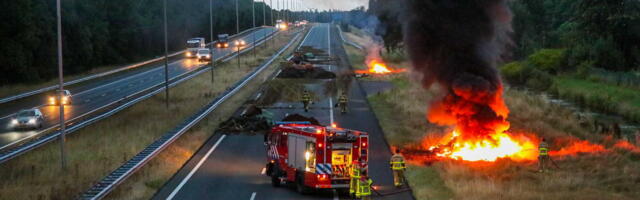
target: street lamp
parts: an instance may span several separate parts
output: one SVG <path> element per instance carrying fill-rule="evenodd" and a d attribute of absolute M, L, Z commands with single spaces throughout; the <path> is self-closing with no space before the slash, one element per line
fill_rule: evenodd
<path fill-rule="evenodd" d="M 62 103 L 63 89 L 63 59 L 62 44 L 61 9 L 61 0 L 56 0 L 57 18 L 57 46 L 58 64 L 59 86 L 58 97 L 60 118 L 59 120 L 61 133 L 60 136 L 61 165 L 61 169 L 66 170 L 65 143 L 65 134 L 64 104 Z"/>
<path fill-rule="evenodd" d="M 163 1 L 164 21 L 164 42 L 165 50 L 164 61 L 165 65 L 164 69 L 165 75 L 165 105 L 168 109 L 169 105 L 169 87 L 168 80 L 169 82 L 168 65 L 168 50 L 167 21 L 167 1 L 165 0 Z"/>
<path fill-rule="evenodd" d="M 239 19 L 238 2 L 240 0 L 236 0 L 235 3 L 236 3 L 235 8 L 236 6 L 236 34 L 239 34 Z M 238 67 L 239 69 L 240 65 L 240 59 L 239 42 L 237 42 L 235 43 L 237 50 L 237 56 L 236 54 Z"/>
<path fill-rule="evenodd" d="M 214 50 L 214 42 L 213 37 L 214 39 L 213 32 L 213 0 L 211 0 L 209 1 L 210 7 L 210 47 L 211 59 L 210 63 L 211 67 L 211 81 L 213 87 L 214 79 L 214 67 L 215 63 Z"/>
<path fill-rule="evenodd" d="M 253 27 L 251 28 L 255 28 L 256 27 L 255 18 L 255 0 L 251 0 L 252 2 L 252 15 Z M 253 47 L 252 51 L 254 56 L 254 60 L 256 57 L 256 34 L 254 33 L 252 34 L 253 42 Z"/>

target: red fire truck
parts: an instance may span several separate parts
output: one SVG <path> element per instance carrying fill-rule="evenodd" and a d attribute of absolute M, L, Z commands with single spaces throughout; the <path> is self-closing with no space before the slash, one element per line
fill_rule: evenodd
<path fill-rule="evenodd" d="M 362 159 L 361 166 L 365 166 L 368 161 L 368 133 L 340 128 L 334 125 L 327 127 L 315 125 L 305 122 L 278 122 L 266 137 L 268 162 L 266 168 L 266 174 L 271 177 L 272 185 L 277 187 L 284 183 L 290 183 L 295 184 L 297 191 L 304 194 L 317 189 L 349 189 L 350 173 L 353 165 Z"/>

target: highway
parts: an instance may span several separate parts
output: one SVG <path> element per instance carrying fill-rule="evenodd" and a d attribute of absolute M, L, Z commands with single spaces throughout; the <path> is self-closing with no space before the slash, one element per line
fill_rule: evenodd
<path fill-rule="evenodd" d="M 72 104 L 65 107 L 65 119 L 68 120 L 83 116 L 99 109 L 113 102 L 119 101 L 127 97 L 154 86 L 163 83 L 165 79 L 163 64 L 155 64 L 158 66 L 149 67 L 138 70 L 129 70 L 106 77 L 73 85 L 68 88 L 72 94 Z M 6 103 L 0 105 L 0 150 L 4 149 L 31 138 L 56 127 L 59 122 L 59 107 L 55 106 L 47 105 L 46 100 L 51 93 L 43 93 Z M 16 131 L 9 125 L 13 115 L 20 110 L 30 108 L 39 108 L 45 116 L 45 121 L 42 129 L 34 130 L 22 130 Z M 170 79 L 183 76 L 208 64 L 204 62 L 199 62 L 194 58 L 188 58 L 178 55 L 179 58 L 171 61 L 168 66 L 169 76 Z M 253 44 L 254 34 L 257 41 L 268 35 L 273 31 L 273 28 L 259 28 L 240 37 L 248 44 L 240 49 L 248 48 Z M 236 49 L 231 41 L 230 47 L 223 49 L 215 49 L 213 53 L 215 59 L 219 59 L 234 53 Z"/>
<path fill-rule="evenodd" d="M 218 134 L 211 137 L 181 169 L 156 193 L 153 199 L 313 199 L 349 199 L 340 195 L 334 190 L 327 190 L 309 195 L 302 195 L 287 187 L 274 188 L 271 184 L 269 176 L 264 175 L 267 158 L 262 135 L 241 134 L 225 135 Z M 382 192 L 389 192 L 394 191 L 391 172 L 389 165 L 390 151 L 384 139 L 382 131 L 375 116 L 369 106 L 364 92 L 357 81 L 352 79 L 339 83 L 334 79 L 315 80 L 293 79 L 274 79 L 265 84 L 264 88 L 256 93 L 250 102 L 255 102 L 259 106 L 265 108 L 274 114 L 274 120 L 279 120 L 288 114 L 298 113 L 316 118 L 323 124 L 328 125 L 333 121 L 341 127 L 369 132 L 370 136 L 370 150 L 369 173 L 376 186 L 380 186 Z M 318 24 L 313 27 L 303 41 L 302 46 L 310 46 L 324 51 L 326 56 L 330 55 L 339 57 L 338 65 L 317 65 L 323 68 L 340 74 L 350 70 L 337 28 L 324 24 Z M 335 113 L 333 108 L 338 88 L 348 90 L 350 112 L 346 114 Z M 309 112 L 305 113 L 299 100 L 299 92 L 304 89 L 314 93 L 314 103 Z M 374 196 L 374 199 L 414 199 L 409 192 L 402 192 L 387 196 Z M 241 108 L 236 114 L 242 113 L 245 108 Z"/>

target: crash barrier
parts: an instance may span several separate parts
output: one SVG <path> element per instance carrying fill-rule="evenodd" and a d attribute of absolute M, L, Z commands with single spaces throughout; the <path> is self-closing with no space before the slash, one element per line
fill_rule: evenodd
<path fill-rule="evenodd" d="M 126 96 L 118 100 L 116 100 L 101 107 L 69 120 L 64 124 L 69 124 L 64 134 L 70 134 L 78 130 L 108 117 L 137 103 L 163 91 L 164 91 L 164 82 L 162 82 L 142 90 L 134 94 Z M 5 162 L 54 140 L 61 135 L 61 131 L 50 132 L 45 135 L 40 135 L 42 134 L 56 129 L 60 126 L 57 124 L 29 137 L 25 138 L 21 141 L 38 137 L 38 138 L 27 142 L 19 143 L 9 147 L 5 146 L 0 151 L 0 164 Z M 205 68 L 200 68 L 196 70 L 184 73 L 169 80 L 169 87 L 172 87 L 205 72 L 206 72 L 212 69 L 207 67 Z M 86 120 L 75 123 L 80 119 L 82 119 L 94 114 L 97 112 L 120 104 L 129 99 L 133 99 L 128 102 L 112 109 L 108 112 L 99 115 Z M 275 32 L 259 41 L 256 45 L 257 46 L 274 37 L 279 32 Z M 217 60 L 229 59 L 238 55 L 234 53 L 232 53 L 218 59 Z M 244 49 L 249 50 L 256 46 L 252 46 L 249 48 Z"/>
<path fill-rule="evenodd" d="M 63 83 L 63 86 L 67 86 L 94 79 L 99 78 L 113 74 L 123 71 L 135 68 L 164 59 L 164 55 L 160 57 L 157 57 L 153 59 L 126 66 L 124 67 L 101 73 L 70 81 Z M 50 91 L 57 89 L 60 86 L 58 85 L 51 86 L 35 90 L 4 98 L 0 99 L 0 104 L 5 103 L 37 94 Z M 255 27 L 243 31 L 237 34 L 230 36 L 231 37 L 237 37 L 242 35 L 248 32 L 263 27 Z M 168 57 L 172 57 L 183 54 L 187 50 L 183 50 L 168 55 Z M 210 42 L 207 46 L 218 41 Z"/>
<path fill-rule="evenodd" d="M 340 26 L 337 26 L 339 30 L 339 34 L 342 41 L 361 50 L 365 49 L 361 46 L 349 40 L 345 39 L 344 35 L 343 37 L 343 32 Z"/>
<path fill-rule="evenodd" d="M 256 69 L 247 76 L 230 87 L 214 100 L 172 130 L 168 132 L 159 139 L 152 143 L 131 159 L 101 180 L 91 188 L 81 195 L 80 199 L 102 199 L 117 186 L 138 170 L 167 147 L 188 130 L 203 119 L 210 113 L 226 100 L 235 94 L 251 80 L 255 77 L 272 63 L 298 39 L 301 34 L 297 34 L 289 43 L 278 52 L 268 61 Z"/>

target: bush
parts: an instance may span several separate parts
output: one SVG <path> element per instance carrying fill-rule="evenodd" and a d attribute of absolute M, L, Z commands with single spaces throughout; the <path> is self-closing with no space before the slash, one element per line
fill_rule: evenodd
<path fill-rule="evenodd" d="M 512 62 L 501 66 L 500 71 L 504 79 L 505 78 L 509 83 L 516 84 L 522 84 L 526 83 L 526 80 L 524 75 L 526 74 L 525 69 L 526 67 L 520 62 Z"/>
<path fill-rule="evenodd" d="M 527 60 L 530 65 L 537 69 L 550 73 L 554 74 L 562 70 L 562 66 L 566 65 L 565 58 L 566 58 L 564 49 L 541 49 L 529 56 Z"/>
<path fill-rule="evenodd" d="M 533 67 L 529 64 L 525 62 L 513 62 L 503 65 L 500 70 L 503 77 L 510 83 L 516 85 L 525 86 L 532 89 L 537 90 L 545 90 L 549 88 L 553 83 L 553 79 L 550 74 L 544 71 L 539 70 Z"/>

